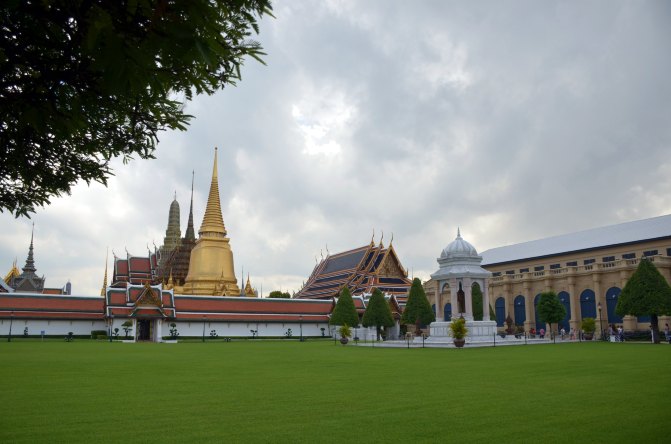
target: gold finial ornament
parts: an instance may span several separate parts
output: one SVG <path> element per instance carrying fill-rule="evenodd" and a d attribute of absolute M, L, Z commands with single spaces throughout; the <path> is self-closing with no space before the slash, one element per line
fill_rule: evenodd
<path fill-rule="evenodd" d="M 107 288 L 108 272 L 108 260 L 109 246 L 106 253 L 105 268 L 103 283 L 101 290 L 100 296 L 103 297 L 105 296 L 106 286 Z"/>
<path fill-rule="evenodd" d="M 221 208 L 218 183 L 217 156 L 217 149 L 215 148 L 213 171 L 207 205 L 199 233 L 199 237 L 191 253 L 188 273 L 183 288 L 174 290 L 180 293 L 198 295 L 211 295 L 216 294 L 226 296 L 240 296 L 240 291 L 234 271 L 233 254 L 224 224 Z"/>

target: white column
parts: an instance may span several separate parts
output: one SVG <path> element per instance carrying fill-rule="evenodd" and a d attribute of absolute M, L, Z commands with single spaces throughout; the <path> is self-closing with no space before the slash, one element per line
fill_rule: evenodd
<path fill-rule="evenodd" d="M 435 307 L 436 311 L 435 316 L 436 314 L 436 321 L 444 320 L 441 316 L 441 311 L 439 302 L 440 300 L 440 290 L 442 285 L 442 281 L 437 281 L 437 286 L 436 291 L 434 295 Z"/>
<path fill-rule="evenodd" d="M 458 313 L 458 299 L 457 301 L 458 286 L 456 278 L 452 278 L 451 280 L 450 278 L 450 297 L 452 310 L 452 317 L 456 317 L 454 315 Z"/>
<path fill-rule="evenodd" d="M 490 313 L 489 309 L 490 305 L 489 296 L 489 283 L 487 278 L 486 277 L 483 281 L 483 321 L 490 321 Z"/>
<path fill-rule="evenodd" d="M 473 320 L 472 296 L 472 282 L 471 278 L 466 277 L 463 281 L 463 288 L 465 296 L 465 310 L 466 312 L 464 317 L 469 320 Z"/>

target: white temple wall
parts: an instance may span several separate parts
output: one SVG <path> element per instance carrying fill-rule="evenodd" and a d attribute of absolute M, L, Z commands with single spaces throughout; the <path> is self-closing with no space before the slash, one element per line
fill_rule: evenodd
<path fill-rule="evenodd" d="M 70 331 L 75 335 L 90 335 L 92 330 L 103 330 L 107 331 L 107 325 L 104 320 L 59 320 L 19 319 L 12 319 L 5 319 L 0 320 L 0 335 L 4 336 L 9 334 L 10 324 L 11 322 L 12 336 L 22 336 L 26 327 L 28 327 L 28 335 L 32 336 L 39 335 L 44 331 L 46 336 L 55 335 L 67 335 Z"/>
<path fill-rule="evenodd" d="M 180 337 L 198 337 L 203 335 L 203 328 L 204 326 L 205 336 L 209 337 L 212 330 L 216 331 L 218 337 L 252 337 L 251 330 L 257 330 L 260 337 L 285 337 L 288 330 L 291 329 L 291 338 L 299 338 L 301 335 L 301 326 L 303 337 L 322 337 L 321 328 L 324 328 L 324 336 L 329 338 L 329 326 L 326 322 L 322 323 L 308 322 L 301 323 L 243 323 L 207 321 L 203 322 L 199 321 L 163 321 L 162 334 L 164 337 L 170 334 L 170 324 L 174 322 Z"/>

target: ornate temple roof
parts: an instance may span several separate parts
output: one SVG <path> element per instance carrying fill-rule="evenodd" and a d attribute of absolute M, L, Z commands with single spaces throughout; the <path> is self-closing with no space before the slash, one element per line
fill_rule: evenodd
<path fill-rule="evenodd" d="M 157 283 L 156 273 L 157 267 L 157 262 L 156 252 L 150 253 L 148 257 L 135 256 L 128 253 L 126 258 L 121 258 L 114 255 L 114 267 L 111 286 L 116 287 L 123 287 L 129 284 L 140 285 L 148 282 L 153 284 Z"/>
<path fill-rule="evenodd" d="M 398 299 L 404 302 L 412 282 L 407 277 L 407 272 L 403 267 L 392 245 L 385 249 L 382 243 L 375 245 L 372 241 L 368 245 L 332 255 L 329 254 L 316 265 L 306 283 L 294 297 L 304 299 L 330 299 L 336 297 L 342 287 L 346 284 L 353 295 L 360 295 L 366 293 L 371 293 L 373 288 L 379 288 L 383 293 L 396 295 Z"/>
<path fill-rule="evenodd" d="M 62 319 L 66 320 L 83 319 L 100 320 L 104 318 L 104 299 L 99 297 L 87 297 L 63 295 L 54 296 L 30 293 L 18 293 L 1 293 L 0 298 L 0 318 L 6 318 L 13 317 L 17 319 Z"/>

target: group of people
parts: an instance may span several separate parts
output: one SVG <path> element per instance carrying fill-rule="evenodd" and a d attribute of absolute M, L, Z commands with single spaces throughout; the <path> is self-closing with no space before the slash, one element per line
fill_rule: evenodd
<path fill-rule="evenodd" d="M 538 329 L 538 334 L 540 338 L 540 339 L 544 339 L 545 333 L 545 331 L 542 327 L 539 331 Z M 536 329 L 532 327 L 529 331 L 529 333 L 531 337 L 535 337 L 536 333 Z"/>
<path fill-rule="evenodd" d="M 611 337 L 615 337 L 615 341 L 618 342 L 624 342 L 624 331 L 622 326 L 615 326 L 614 324 L 610 324 L 609 327 L 609 336 Z"/>

